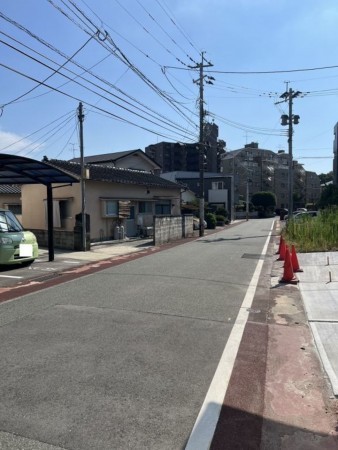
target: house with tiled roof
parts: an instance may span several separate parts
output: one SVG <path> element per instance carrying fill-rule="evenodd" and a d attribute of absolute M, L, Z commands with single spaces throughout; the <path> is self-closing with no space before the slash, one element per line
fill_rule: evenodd
<path fill-rule="evenodd" d="M 17 184 L 9 185 L 6 184 L 2 185 L 0 183 L 0 208 L 9 209 L 14 213 L 20 218 L 21 214 L 21 185 L 15 185 Z"/>
<path fill-rule="evenodd" d="M 141 170 L 150 172 L 158 175 L 161 171 L 161 166 L 153 159 L 140 149 L 134 149 L 136 150 L 121 151 L 112 153 L 100 154 L 89 156 L 84 156 L 84 162 L 86 165 L 93 164 L 105 165 L 105 166 L 129 169 L 136 170 Z M 74 158 L 69 161 L 79 163 L 81 162 L 81 158 Z"/>
<path fill-rule="evenodd" d="M 83 182 L 71 184 L 53 184 L 53 206 L 54 230 L 63 232 L 59 234 L 65 236 L 81 226 L 81 217 L 86 217 L 86 223 L 90 241 L 94 242 L 119 238 L 117 230 L 123 230 L 123 237 L 136 237 L 142 230 L 153 227 L 154 215 L 166 215 L 175 216 L 180 215 L 181 186 L 174 182 L 162 178 L 148 171 L 135 170 L 91 163 L 84 166 L 84 178 L 81 177 L 82 170 L 80 163 L 72 161 L 54 160 L 47 160 L 46 163 L 67 173 L 77 178 Z M 39 230 L 47 230 L 45 211 L 46 205 L 46 190 L 43 185 L 22 185 L 22 217 L 24 227 L 36 231 L 39 237 Z M 83 191 L 84 195 L 84 216 L 82 196 Z M 62 246 L 57 241 L 55 246 Z"/>

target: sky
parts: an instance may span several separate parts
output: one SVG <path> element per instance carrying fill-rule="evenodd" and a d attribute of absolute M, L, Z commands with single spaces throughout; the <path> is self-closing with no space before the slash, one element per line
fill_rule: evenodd
<path fill-rule="evenodd" d="M 80 156 L 78 108 L 82 101 L 84 114 L 83 129 L 85 156 L 137 149 L 162 141 L 190 143 L 199 140 L 199 66 L 203 60 L 203 93 L 205 121 L 214 122 L 219 128 L 219 138 L 225 141 L 227 150 L 235 150 L 255 141 L 263 149 L 288 151 L 287 127 L 281 126 L 281 114 L 289 114 L 289 105 L 281 95 L 290 89 L 296 94 L 292 103 L 292 114 L 300 116 L 299 124 L 293 126 L 292 147 L 293 157 L 309 171 L 326 174 L 333 169 L 333 129 L 338 119 L 338 32 L 338 6 L 336 0 L 162 0 L 0 0 L 0 151 L 40 160 L 45 156 L 65 160 Z"/>

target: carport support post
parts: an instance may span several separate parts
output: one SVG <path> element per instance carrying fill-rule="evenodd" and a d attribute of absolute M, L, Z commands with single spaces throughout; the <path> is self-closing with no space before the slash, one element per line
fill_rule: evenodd
<path fill-rule="evenodd" d="M 54 249 L 53 228 L 53 197 L 52 188 L 51 183 L 47 184 L 47 212 L 48 234 L 48 245 L 49 261 L 54 261 Z"/>

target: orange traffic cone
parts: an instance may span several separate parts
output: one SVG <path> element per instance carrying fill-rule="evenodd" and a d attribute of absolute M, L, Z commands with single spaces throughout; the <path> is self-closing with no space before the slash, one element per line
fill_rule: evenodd
<path fill-rule="evenodd" d="M 297 284 L 299 280 L 298 279 L 294 274 L 292 264 L 290 252 L 287 246 L 285 252 L 285 256 L 284 273 L 282 279 L 279 281 L 282 283 L 286 283 Z"/>
<path fill-rule="evenodd" d="M 282 243 L 284 240 L 282 235 L 280 238 L 280 240 L 278 250 L 276 253 L 276 254 L 280 254 Z"/>
<path fill-rule="evenodd" d="M 294 245 L 292 245 L 291 252 L 291 258 L 293 270 L 295 272 L 303 272 L 299 265 L 297 256 Z"/>
<path fill-rule="evenodd" d="M 279 256 L 278 261 L 283 261 L 285 260 L 286 246 L 284 239 L 281 239 L 280 247 L 279 252 Z"/>

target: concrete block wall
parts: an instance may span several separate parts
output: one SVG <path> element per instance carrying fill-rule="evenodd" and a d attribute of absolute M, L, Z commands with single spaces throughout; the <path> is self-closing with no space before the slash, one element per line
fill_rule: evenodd
<path fill-rule="evenodd" d="M 192 216 L 154 216 L 154 245 L 159 245 L 181 239 L 184 237 L 189 237 L 193 235 L 193 221 Z"/>
<path fill-rule="evenodd" d="M 63 231 L 54 230 L 53 235 L 54 233 L 54 247 L 57 248 L 70 250 L 74 250 L 74 232 L 62 230 Z M 35 235 L 37 239 L 39 246 L 44 247 L 48 247 L 48 230 L 40 230 L 34 229 L 36 230 L 31 230 Z"/>

